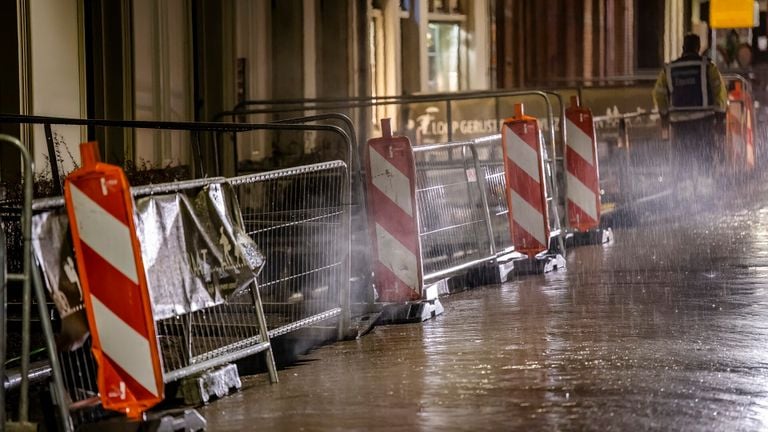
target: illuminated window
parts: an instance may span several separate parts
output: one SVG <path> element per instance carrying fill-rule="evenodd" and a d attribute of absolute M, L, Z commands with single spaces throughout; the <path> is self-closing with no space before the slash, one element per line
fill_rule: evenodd
<path fill-rule="evenodd" d="M 458 0 L 428 0 L 427 54 L 428 72 L 427 92 L 452 92 L 466 89 L 467 47 L 466 29 L 467 19 L 464 4 Z"/>
<path fill-rule="evenodd" d="M 427 41 L 428 71 L 428 91 L 433 92 L 443 92 L 458 91 L 460 87 L 460 71 L 459 67 L 460 51 L 460 26 L 456 23 L 448 23 L 430 22 L 428 26 Z"/>

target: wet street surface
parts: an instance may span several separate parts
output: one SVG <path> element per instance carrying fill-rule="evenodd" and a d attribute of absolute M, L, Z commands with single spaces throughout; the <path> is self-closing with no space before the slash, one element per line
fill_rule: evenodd
<path fill-rule="evenodd" d="M 296 365 L 280 371 L 280 384 L 270 386 L 263 375 L 246 378 L 243 391 L 210 404 L 201 410 L 212 430 L 721 430 L 725 431 L 768 429 L 768 194 L 757 190 L 746 197 L 716 196 L 639 226 L 617 230 L 612 245 L 577 248 L 568 255 L 568 270 L 541 276 L 523 277 L 501 285 L 468 291 L 445 299 L 446 314 L 423 324 L 380 327 L 359 340 L 338 343 L 314 350 Z"/>

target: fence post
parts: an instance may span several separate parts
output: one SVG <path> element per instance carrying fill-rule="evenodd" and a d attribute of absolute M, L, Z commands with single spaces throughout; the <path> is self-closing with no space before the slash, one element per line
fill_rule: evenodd
<path fill-rule="evenodd" d="M 7 281 L 6 274 L 6 244 L 4 228 L 0 220 L 0 378 L 4 380 L 5 376 L 6 346 L 6 285 Z M 0 385 L 0 426 L 5 427 L 6 422 L 5 385 Z"/>
<path fill-rule="evenodd" d="M 369 217 L 369 234 L 373 248 L 374 264 L 374 281 L 381 301 L 399 303 L 422 299 L 422 266 L 418 222 L 418 209 L 416 201 L 416 175 L 415 162 L 410 142 L 407 137 L 392 137 L 389 119 L 382 119 L 382 137 L 369 140 L 366 150 L 367 180 L 369 191 L 367 197 Z"/>
<path fill-rule="evenodd" d="M 131 418 L 136 418 L 163 399 L 163 379 L 153 313 L 135 227 L 133 201 L 125 175 L 120 168 L 100 162 L 96 142 L 81 144 L 82 167 L 68 176 L 65 183 L 65 198 L 69 218 L 93 345 L 92 351 L 99 367 L 97 380 L 102 404 L 106 409 L 119 411 Z"/>

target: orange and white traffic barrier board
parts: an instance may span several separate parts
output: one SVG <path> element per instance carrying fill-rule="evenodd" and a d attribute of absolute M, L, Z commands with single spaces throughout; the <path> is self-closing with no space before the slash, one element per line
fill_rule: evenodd
<path fill-rule="evenodd" d="M 565 154 L 566 176 L 567 217 L 569 227 L 578 231 L 585 232 L 599 228 L 601 202 L 599 190 L 599 176 L 597 150 L 592 112 L 588 109 L 580 106 L 577 97 L 571 97 L 571 105 L 566 111 L 566 145 Z"/>
<path fill-rule="evenodd" d="M 546 193 L 546 186 L 541 136 L 537 118 L 524 115 L 523 104 L 515 104 L 515 117 L 506 119 L 502 127 L 502 135 L 509 208 L 509 217 L 513 244 L 516 250 L 532 258 L 539 253 L 548 250 L 550 231 Z"/>
<path fill-rule="evenodd" d="M 81 144 L 82 167 L 69 175 L 65 183 L 65 198 L 93 344 L 93 353 L 99 367 L 97 381 L 103 408 L 122 412 L 132 418 L 138 418 L 142 413 L 162 400 L 164 391 L 161 365 L 151 303 L 142 262 L 140 246 L 135 230 L 133 202 L 126 177 L 120 168 L 100 162 L 96 142 Z"/>
<path fill-rule="evenodd" d="M 753 133 L 752 117 L 753 111 L 753 102 L 749 93 L 744 90 L 741 82 L 737 81 L 734 88 L 728 95 L 730 101 L 737 102 L 730 105 L 727 112 L 727 125 L 728 147 L 727 152 L 735 170 L 742 171 L 751 171 L 755 166 L 755 151 Z"/>
<path fill-rule="evenodd" d="M 418 226 L 418 217 L 416 199 L 416 171 L 412 148 L 408 137 L 392 137 L 389 119 L 382 119 L 383 137 L 368 140 L 366 160 L 368 195 L 367 194 L 369 233 L 373 245 L 375 282 L 380 301 L 402 303 L 422 299 L 422 268 Z"/>

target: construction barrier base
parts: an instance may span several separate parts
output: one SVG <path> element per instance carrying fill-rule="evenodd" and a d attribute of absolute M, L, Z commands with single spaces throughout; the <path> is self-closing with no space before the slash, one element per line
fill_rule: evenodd
<path fill-rule="evenodd" d="M 195 405 L 206 404 L 213 398 L 221 398 L 228 395 L 232 391 L 238 391 L 242 386 L 237 366 L 233 364 L 227 364 L 183 379 L 179 388 L 179 395 L 184 401 L 185 405 Z"/>
<path fill-rule="evenodd" d="M 544 255 L 541 255 L 534 258 L 525 258 L 514 261 L 514 275 L 531 275 L 548 273 L 556 270 L 565 269 L 566 265 L 564 257 L 559 254 L 548 254 Z"/>
<path fill-rule="evenodd" d="M 447 291 L 448 287 L 448 279 L 443 279 L 424 288 L 425 299 L 417 302 L 384 304 L 376 325 L 402 324 L 411 323 L 419 323 L 428 320 L 444 313 L 444 308 L 439 299 L 439 295 Z"/>
<path fill-rule="evenodd" d="M 604 229 L 597 229 L 584 232 L 573 232 L 568 234 L 566 238 L 566 248 L 593 245 L 597 245 L 609 243 L 613 240 L 613 233 L 611 228 Z"/>
<path fill-rule="evenodd" d="M 423 322 L 442 314 L 444 309 L 439 299 L 429 301 L 427 300 L 402 304 L 389 304 L 385 305 L 379 318 L 376 325 L 384 325 L 399 324 L 418 323 Z"/>
<path fill-rule="evenodd" d="M 514 274 L 515 270 L 515 261 L 524 257 L 524 255 L 517 253 L 512 253 L 499 257 L 495 261 L 481 267 L 475 268 L 468 273 L 467 282 L 468 286 L 472 288 L 489 285 L 497 285 L 508 281 Z"/>
<path fill-rule="evenodd" d="M 359 303 L 351 305 L 351 311 L 350 326 L 343 339 L 346 340 L 354 340 L 359 338 L 370 332 L 377 324 L 383 309 L 383 305 L 379 303 Z"/>
<path fill-rule="evenodd" d="M 185 410 L 170 412 L 169 411 L 154 413 L 150 412 L 146 414 L 146 419 L 143 421 L 132 421 L 125 417 L 114 417 L 98 422 L 92 423 L 88 423 L 78 428 L 78 431 L 101 431 L 108 430 L 113 431 L 174 432 L 178 431 L 189 432 L 204 431 L 207 427 L 207 422 L 203 416 L 197 411 L 193 409 L 183 409 Z"/>

